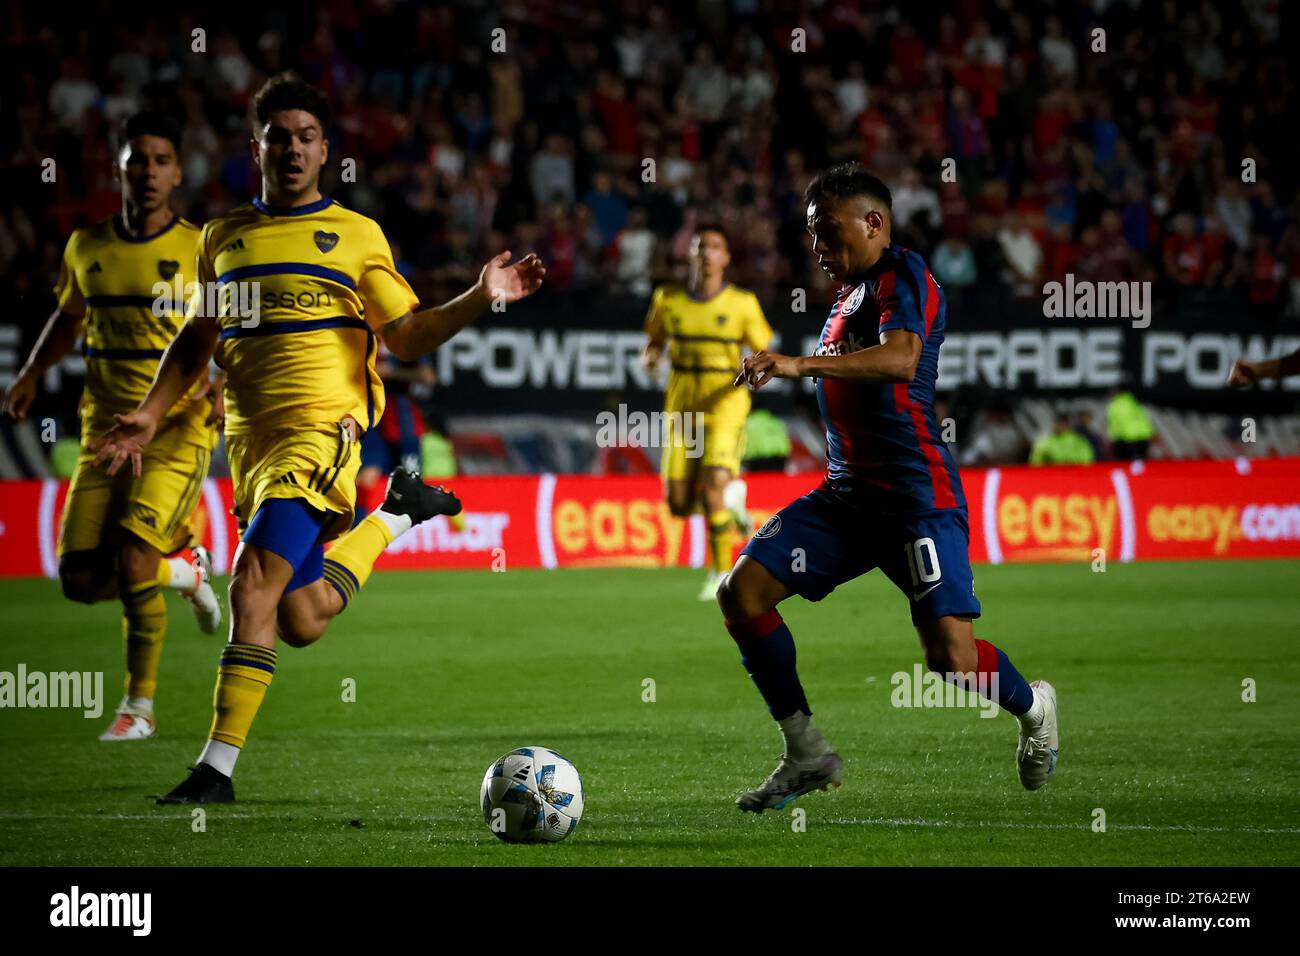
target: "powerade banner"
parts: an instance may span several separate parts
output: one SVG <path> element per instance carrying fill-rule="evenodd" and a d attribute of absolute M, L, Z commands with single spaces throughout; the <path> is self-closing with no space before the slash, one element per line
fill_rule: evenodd
<path fill-rule="evenodd" d="M 1231 311 L 1155 308 L 1134 327 L 1134 319 L 1047 315 L 1044 308 L 1009 302 L 968 308 L 953 302 L 939 365 L 938 389 L 942 397 L 970 387 L 1027 395 L 1043 393 L 1056 397 L 1104 392 L 1127 378 L 1144 400 L 1157 404 L 1234 413 L 1288 413 L 1296 409 L 1300 377 L 1244 391 L 1226 392 L 1222 386 L 1235 359 L 1270 359 L 1300 348 L 1300 323 L 1294 320 L 1263 320 Z M 641 366 L 642 326 L 648 301 L 633 297 L 604 297 L 580 308 L 538 300 L 486 314 L 439 349 L 434 360 L 438 381 L 434 402 L 449 415 L 543 413 L 591 416 L 620 402 L 647 412 L 661 405 L 666 366 L 654 377 Z M 827 305 L 808 298 L 805 311 L 792 313 L 789 300 L 763 303 L 777 337 L 772 348 L 800 354 L 814 352 Z M 51 411 L 62 398 L 68 414 L 83 383 L 84 361 L 74 354 L 49 373 L 46 383 Z M 758 402 L 778 412 L 812 404 L 813 381 L 774 381 L 761 391 Z M 35 333 L 30 329 L 20 347 L 0 348 L 0 387 L 10 382 Z M 0 325 L 0 344 L 18 345 L 24 337 L 16 327 Z"/>
<path fill-rule="evenodd" d="M 1207 407 L 1222 411 L 1288 412 L 1295 409 L 1300 377 L 1245 392 L 1225 393 L 1223 385 L 1236 358 L 1269 359 L 1300 348 L 1300 322 L 1263 321 L 1236 314 L 1153 311 L 1147 327 L 1134 327 L 1134 321 L 1112 318 L 1049 317 L 1043 309 L 1010 304 L 996 312 L 952 309 L 940 358 L 938 388 L 941 394 L 972 386 L 1024 394 L 1098 393 L 1130 380 L 1145 399 L 1161 404 Z M 648 409 L 659 403 L 666 369 L 654 377 L 640 365 L 645 301 L 619 297 L 587 309 L 561 311 L 542 302 L 488 315 L 440 348 L 435 360 L 439 383 L 438 402 L 450 413 L 545 411 L 592 414 L 613 400 Z M 810 300 L 801 314 L 765 304 L 776 335 L 773 348 L 799 354 L 812 354 L 826 311 Z M 775 382 L 763 389 L 764 403 L 776 409 L 812 395 L 813 381 Z"/>
<path fill-rule="evenodd" d="M 1102 551 L 1107 562 L 1178 559 L 1300 557 L 1300 458 L 1249 461 L 1159 462 L 1079 467 L 972 469 L 961 472 L 969 507 L 972 559 L 977 562 L 1094 562 Z M 682 521 L 669 515 L 657 477 L 540 476 L 464 477 L 451 482 L 466 507 L 463 525 L 455 528 L 442 516 L 417 527 L 394 543 L 378 562 L 379 569 L 473 569 L 487 572 L 521 568 L 703 566 L 708 536 L 701 516 Z M 56 540 L 67 483 L 52 481 L 5 482 L 0 500 L 0 577 L 57 575 Z M 228 480 L 208 478 L 194 522 L 220 573 L 228 571 L 237 541 Z M 788 502 L 818 485 L 820 474 L 748 476 L 751 515 L 756 526 Z"/>

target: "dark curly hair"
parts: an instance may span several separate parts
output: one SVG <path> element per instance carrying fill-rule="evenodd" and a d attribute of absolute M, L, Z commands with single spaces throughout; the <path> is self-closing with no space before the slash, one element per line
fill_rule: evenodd
<path fill-rule="evenodd" d="M 273 112 L 297 109 L 310 113 L 319 121 L 323 131 L 331 120 L 331 109 L 328 99 L 321 90 L 305 81 L 293 71 L 286 71 L 269 78 L 253 98 L 253 114 L 255 121 L 255 133 L 267 124 Z"/>
<path fill-rule="evenodd" d="M 706 220 L 696 224 L 692 231 L 692 235 L 698 236 L 706 232 L 712 232 L 720 235 L 723 239 L 725 244 L 730 248 L 730 243 L 728 234 L 718 221 Z"/>
<path fill-rule="evenodd" d="M 125 119 L 121 125 L 118 134 L 118 148 L 126 146 L 130 141 L 140 136 L 148 135 L 166 139 L 172 143 L 178 155 L 181 148 L 181 134 L 179 125 L 170 117 L 163 113 L 152 110 L 145 110 L 133 114 Z"/>

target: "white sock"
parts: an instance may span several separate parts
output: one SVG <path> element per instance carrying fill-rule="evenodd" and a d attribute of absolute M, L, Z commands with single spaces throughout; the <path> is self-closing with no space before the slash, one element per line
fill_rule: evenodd
<path fill-rule="evenodd" d="M 395 540 L 412 527 L 412 519 L 407 515 L 390 514 L 381 507 L 372 513 L 386 524 L 392 533 Z"/>
<path fill-rule="evenodd" d="M 241 749 L 225 742 L 209 739 L 206 744 L 197 762 L 207 764 L 229 778 L 232 774 Z"/>
<path fill-rule="evenodd" d="M 1042 697 L 1036 688 L 1031 687 L 1033 694 L 1033 702 L 1029 710 L 1017 717 L 1023 727 L 1028 728 L 1034 728 L 1041 724 L 1045 714 L 1045 707 Z"/>
<path fill-rule="evenodd" d="M 819 729 L 812 723 L 812 717 L 797 710 L 793 715 L 778 722 L 785 744 L 786 755 L 800 761 L 818 757 L 827 750 L 828 746 Z"/>
<path fill-rule="evenodd" d="M 145 697 L 126 697 L 122 706 L 126 709 L 134 713 L 146 715 L 151 715 L 153 712 L 153 699 Z"/>
<path fill-rule="evenodd" d="M 200 579 L 199 572 L 192 566 L 190 562 L 180 557 L 164 559 L 169 569 L 171 577 L 168 588 L 184 591 L 192 591 L 196 589 Z"/>

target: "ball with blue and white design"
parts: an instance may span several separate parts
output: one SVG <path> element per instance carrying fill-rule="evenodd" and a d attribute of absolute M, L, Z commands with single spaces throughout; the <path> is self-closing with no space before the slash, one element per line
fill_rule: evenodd
<path fill-rule="evenodd" d="M 485 823 L 499 838 L 508 842 L 559 842 L 573 832 L 582 816 L 584 804 L 581 780 L 577 770 L 570 761 L 548 748 L 532 746 L 516 749 L 502 756 L 488 767 L 481 787 L 480 798 Z"/>

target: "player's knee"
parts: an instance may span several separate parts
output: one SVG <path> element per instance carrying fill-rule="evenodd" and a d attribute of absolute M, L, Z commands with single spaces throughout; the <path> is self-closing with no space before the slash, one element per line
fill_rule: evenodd
<path fill-rule="evenodd" d="M 93 573 L 88 570 L 73 570 L 60 568 L 59 578 L 63 596 L 69 600 L 80 603 L 91 604 L 96 603 L 98 588 Z"/>
<path fill-rule="evenodd" d="M 752 589 L 746 587 L 743 580 L 738 580 L 734 573 L 729 573 L 723 580 L 716 593 L 718 604 L 725 618 L 730 621 L 746 620 L 759 616 L 767 610 Z"/>
<path fill-rule="evenodd" d="M 147 581 L 156 577 L 158 573 L 160 555 L 153 547 L 141 541 L 128 541 L 123 544 L 119 554 L 119 565 L 121 574 L 126 581 L 136 583 Z"/>
<path fill-rule="evenodd" d="M 277 632 L 281 640 L 290 647 L 299 648 L 305 647 L 313 643 L 321 637 L 325 629 L 323 624 L 307 624 L 299 620 L 292 620 L 282 617 L 277 624 Z"/>
<path fill-rule="evenodd" d="M 669 512 L 675 517 L 682 518 L 688 518 L 691 514 L 693 510 L 693 503 L 688 499 L 680 499 L 670 498 L 668 501 Z"/>

